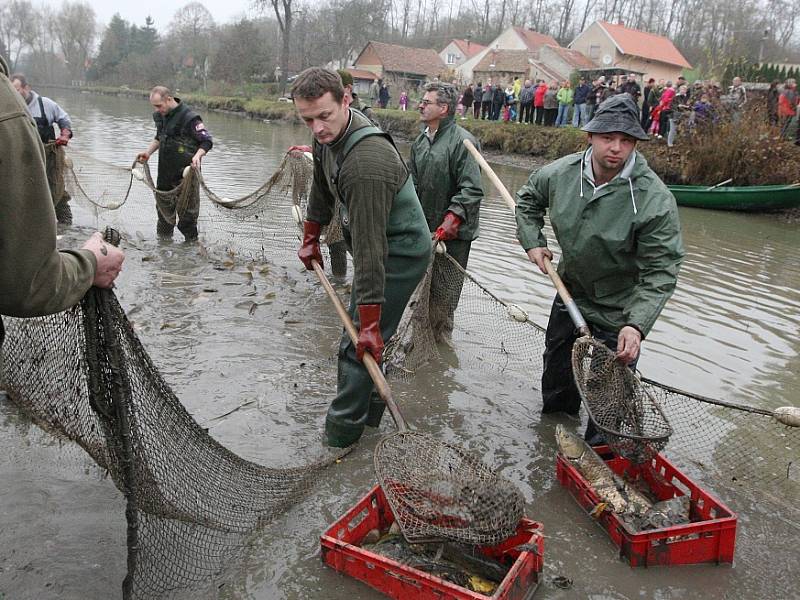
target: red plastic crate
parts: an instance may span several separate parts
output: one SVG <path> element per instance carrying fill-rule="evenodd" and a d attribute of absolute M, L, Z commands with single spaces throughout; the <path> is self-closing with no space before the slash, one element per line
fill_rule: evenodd
<path fill-rule="evenodd" d="M 342 517 L 327 529 L 321 537 L 321 556 L 324 563 L 339 571 L 362 581 L 390 598 L 407 600 L 412 598 L 416 600 L 525 600 L 531 599 L 540 581 L 543 564 L 543 540 L 541 523 L 525 519 L 520 522 L 516 534 L 499 545 L 481 548 L 483 553 L 502 562 L 512 562 L 510 569 L 494 594 L 489 596 L 471 591 L 424 572 L 358 547 L 366 535 L 372 529 L 386 530 L 395 520 L 381 488 L 376 485 L 370 492 Z M 517 547 L 523 544 L 531 550 L 520 551 Z"/>
<path fill-rule="evenodd" d="M 712 562 L 721 563 L 733 563 L 737 516 L 716 498 L 702 489 L 692 480 L 681 472 L 659 453 L 650 463 L 635 465 L 625 459 L 614 456 L 605 460 L 609 467 L 617 474 L 633 479 L 641 476 L 658 500 L 666 500 L 678 495 L 691 495 L 690 512 L 691 523 L 661 529 L 633 532 L 614 512 L 606 511 L 598 519 L 620 550 L 620 556 L 626 558 L 631 566 L 680 565 Z M 579 504 L 589 512 L 600 502 L 599 496 L 568 459 L 557 453 L 557 476 L 560 483 L 567 488 Z M 609 454 L 608 448 L 600 447 L 595 449 L 603 457 Z"/>

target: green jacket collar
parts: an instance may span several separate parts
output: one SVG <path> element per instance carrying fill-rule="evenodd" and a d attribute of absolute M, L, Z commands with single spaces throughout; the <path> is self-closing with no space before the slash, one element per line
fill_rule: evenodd
<path fill-rule="evenodd" d="M 439 121 L 439 125 L 432 142 L 441 137 L 444 132 L 455 124 L 455 119 L 453 115 L 449 115 Z M 428 126 L 422 126 L 422 133 L 427 137 Z"/>

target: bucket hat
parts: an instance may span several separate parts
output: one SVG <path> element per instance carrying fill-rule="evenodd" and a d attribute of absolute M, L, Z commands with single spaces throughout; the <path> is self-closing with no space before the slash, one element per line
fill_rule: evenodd
<path fill-rule="evenodd" d="M 580 129 L 589 133 L 609 133 L 620 132 L 631 136 L 639 140 L 649 140 L 648 136 L 640 125 L 638 108 L 632 97 L 626 93 L 612 96 L 601 103 L 591 120 Z"/>

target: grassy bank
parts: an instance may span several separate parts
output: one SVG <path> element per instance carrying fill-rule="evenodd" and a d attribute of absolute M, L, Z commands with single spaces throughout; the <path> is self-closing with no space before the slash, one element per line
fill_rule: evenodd
<path fill-rule="evenodd" d="M 637 146 L 654 170 L 668 183 L 713 185 L 731 177 L 733 185 L 758 185 L 800 182 L 800 149 L 789 141 L 780 139 L 777 130 L 767 124 L 761 113 L 755 111 L 745 115 L 736 123 L 722 122 L 702 132 L 681 133 L 674 148 L 668 148 L 664 140 L 644 142 Z M 586 147 L 586 134 L 571 127 L 560 128 L 470 119 L 458 121 L 479 140 L 484 150 L 542 160 L 552 160 Z M 300 123 L 292 104 L 263 97 L 240 97 L 181 94 L 181 98 L 189 104 L 200 109 L 233 113 L 256 119 Z M 401 139 L 412 140 L 420 133 L 418 112 L 392 109 L 375 109 L 376 118 L 383 129 Z M 80 89 L 94 93 L 147 98 L 150 91 L 98 86 Z"/>

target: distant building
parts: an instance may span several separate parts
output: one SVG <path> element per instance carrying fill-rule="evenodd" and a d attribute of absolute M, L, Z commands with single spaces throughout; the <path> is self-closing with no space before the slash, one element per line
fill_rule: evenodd
<path fill-rule="evenodd" d="M 359 97 L 366 98 L 369 92 L 369 89 L 373 81 L 377 80 L 378 76 L 373 72 L 365 70 L 353 68 L 349 68 L 345 70 L 348 71 L 353 78 L 353 91 L 357 93 Z"/>
<path fill-rule="evenodd" d="M 469 40 L 457 39 L 452 39 L 439 54 L 440 58 L 449 69 L 455 69 L 466 61 L 487 48 L 487 47 Z"/>
<path fill-rule="evenodd" d="M 584 71 L 597 68 L 595 63 L 579 51 L 558 46 L 546 45 L 540 49 L 538 59 L 533 60 L 529 75 L 529 79 L 542 79 L 548 82 L 554 80 L 559 81 L 569 79 L 575 71 Z M 555 73 L 555 77 L 547 76 Z"/>
<path fill-rule="evenodd" d="M 593 61 L 602 69 L 619 69 L 644 74 L 644 78 L 664 79 L 675 81 L 684 69 L 692 69 L 691 65 L 669 39 L 662 36 L 628 28 L 621 24 L 613 24 L 603 21 L 595 21 L 569 44 L 570 49 L 579 51 Z"/>
<path fill-rule="evenodd" d="M 463 82 L 476 82 L 486 76 L 486 68 L 492 63 L 490 58 L 488 63 L 484 60 L 490 52 L 511 51 L 525 52 L 526 58 L 538 59 L 539 51 L 544 45 L 560 46 L 552 36 L 543 34 L 521 27 L 512 26 L 506 29 L 491 42 L 488 47 L 474 55 L 456 68 L 457 75 Z M 520 58 L 523 54 L 508 55 L 501 60 L 509 66 L 514 65 L 516 69 L 521 65 Z M 483 70 L 479 71 L 483 77 L 478 77 L 474 72 L 479 64 Z"/>
<path fill-rule="evenodd" d="M 374 41 L 369 41 L 354 62 L 353 68 L 374 73 L 389 86 L 392 99 L 395 103 L 399 96 L 400 90 L 405 89 L 410 92 L 427 80 L 442 77 L 448 70 L 436 51 L 432 49 L 414 48 Z"/>

